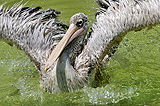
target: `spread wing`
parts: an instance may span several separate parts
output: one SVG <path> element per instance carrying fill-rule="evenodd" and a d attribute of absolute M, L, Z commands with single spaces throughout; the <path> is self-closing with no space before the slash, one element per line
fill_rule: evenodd
<path fill-rule="evenodd" d="M 54 48 L 61 39 L 65 33 L 68 26 L 61 22 L 57 21 L 56 17 L 60 14 L 60 12 L 53 9 L 41 10 L 40 12 L 41 7 L 40 6 L 36 7 L 25 7 L 19 3 L 7 10 L 3 9 L 3 5 L 0 6 L 0 40 L 2 40 L 6 42 L 11 45 L 15 44 L 18 48 L 24 51 L 35 65 L 38 70 L 42 70 L 47 60 L 49 55 Z"/>

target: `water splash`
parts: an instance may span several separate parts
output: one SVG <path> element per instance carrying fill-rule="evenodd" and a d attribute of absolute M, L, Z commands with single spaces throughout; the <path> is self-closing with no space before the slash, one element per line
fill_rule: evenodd
<path fill-rule="evenodd" d="M 117 87 L 111 84 L 104 87 L 100 87 L 99 89 L 99 87 L 95 89 L 93 88 L 84 87 L 83 92 L 84 90 L 85 94 L 86 92 L 89 99 L 89 102 L 93 104 L 99 104 L 101 105 L 113 103 L 117 103 L 122 100 L 126 99 L 130 99 L 131 97 L 135 97 L 139 95 L 140 94 L 136 91 L 140 89 L 141 88 L 134 86 L 136 87 L 122 87 L 124 86 L 120 87 Z"/>
<path fill-rule="evenodd" d="M 42 102 L 41 103 L 43 102 L 43 94 L 42 90 L 38 89 L 40 88 L 36 86 L 32 86 L 27 83 L 29 83 L 26 78 L 22 79 L 24 78 L 19 78 L 18 82 L 13 85 L 18 89 L 19 89 L 19 94 L 20 92 L 21 97 L 20 101 L 23 102 L 24 101 L 28 101 L 30 98 L 34 100 L 38 100 Z"/>

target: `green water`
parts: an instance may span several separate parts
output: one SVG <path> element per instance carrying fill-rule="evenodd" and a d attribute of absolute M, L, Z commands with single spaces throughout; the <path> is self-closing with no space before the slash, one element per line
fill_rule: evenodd
<path fill-rule="evenodd" d="M 149 30 L 147 28 L 137 32 L 132 31 L 127 34 L 109 63 L 109 65 L 106 64 L 107 70 L 103 70 L 111 76 L 109 83 L 102 87 L 96 88 L 85 87 L 78 91 L 73 93 L 59 94 L 50 94 L 43 91 L 39 86 L 39 74 L 31 62 L 23 52 L 19 50 L 14 47 L 9 46 L 3 42 L 0 42 L 0 105 L 39 105 L 45 106 L 50 105 L 56 106 L 73 105 L 106 105 L 104 104 L 113 105 L 160 105 L 160 40 L 160 29 L 158 25 Z M 82 12 L 86 13 L 89 17 L 92 24 L 95 20 L 94 15 L 97 7 L 93 0 L 52 0 L 48 1 L 42 0 L 36 0 L 32 1 L 30 0 L 26 6 L 42 6 L 44 9 L 51 8 L 61 11 L 62 15 L 59 16 L 59 20 L 69 25 L 69 20 L 72 15 L 78 12 Z M 0 3 L 1 4 L 8 1 L 5 6 L 11 6 L 19 0 L 1 0 Z M 25 4 L 26 0 L 23 1 Z"/>

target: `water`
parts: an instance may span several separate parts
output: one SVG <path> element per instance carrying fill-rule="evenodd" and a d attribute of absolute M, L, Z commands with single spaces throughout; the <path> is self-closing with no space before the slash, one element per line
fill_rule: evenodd
<path fill-rule="evenodd" d="M 147 28 L 137 32 L 132 31 L 127 34 L 109 63 L 109 65 L 106 64 L 107 69 L 103 71 L 109 75 L 110 75 L 109 84 L 106 84 L 105 75 L 103 77 L 104 80 L 102 82 L 104 86 L 96 88 L 85 87 L 78 91 L 73 93 L 57 94 L 50 94 L 43 91 L 39 86 L 39 74 L 31 62 L 25 54 L 21 51 L 4 43 L 5 42 L 0 42 L 0 105 L 45 105 L 43 106 L 50 105 L 60 106 L 67 105 L 105 105 L 105 104 L 110 105 L 160 105 L 160 40 L 160 29 L 158 25 L 149 30 Z M 41 0 L 35 0 L 27 2 L 27 6 L 42 6 L 43 9 L 52 8 L 61 11 L 61 15 L 58 17 L 63 23 L 69 24 L 69 20 L 72 15 L 78 12 L 83 12 L 87 14 L 92 24 L 95 20 L 94 15 L 97 7 L 93 0 L 53 0 L 49 1 Z M 19 0 L 1 0 L 0 2 L 1 4 L 8 1 L 5 6 L 11 6 Z M 24 3 L 27 1 L 25 0 L 22 2 Z"/>

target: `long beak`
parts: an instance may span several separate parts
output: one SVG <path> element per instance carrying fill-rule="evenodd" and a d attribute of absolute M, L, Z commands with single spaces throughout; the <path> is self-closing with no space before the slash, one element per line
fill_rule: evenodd
<path fill-rule="evenodd" d="M 74 24 L 70 24 L 68 31 L 66 33 L 62 39 L 58 44 L 54 50 L 52 52 L 48 60 L 47 61 L 45 69 L 45 73 L 57 59 L 60 55 L 61 53 L 64 49 L 72 40 L 80 35 L 84 30 L 84 28 L 76 28 L 78 27 Z"/>

